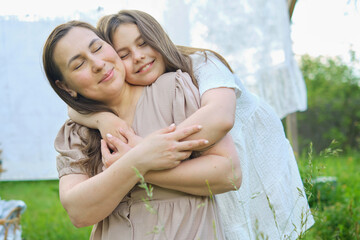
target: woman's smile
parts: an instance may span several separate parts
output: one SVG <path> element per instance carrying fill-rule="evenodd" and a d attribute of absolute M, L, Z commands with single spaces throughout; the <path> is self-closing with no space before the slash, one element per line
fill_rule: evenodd
<path fill-rule="evenodd" d="M 99 83 L 99 84 L 105 82 L 106 82 L 112 79 L 114 75 L 114 68 L 111 69 L 107 72 Z"/>

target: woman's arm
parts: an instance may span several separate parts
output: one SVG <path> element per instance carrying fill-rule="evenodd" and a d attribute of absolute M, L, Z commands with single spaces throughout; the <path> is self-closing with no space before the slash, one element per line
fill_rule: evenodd
<path fill-rule="evenodd" d="M 152 184 L 166 188 L 180 191 L 195 195 L 206 196 L 212 194 L 217 194 L 238 189 L 241 184 L 241 169 L 235 146 L 230 135 L 228 134 L 208 150 L 203 152 L 201 156 L 187 161 L 184 161 L 175 168 L 161 171 L 150 171 L 144 176 L 146 181 Z M 108 140 L 114 145 L 119 148 L 122 143 L 119 139 L 113 137 Z M 108 161 L 109 157 L 104 155 L 103 161 Z M 193 149 L 198 146 L 192 146 Z"/>
<path fill-rule="evenodd" d="M 82 174 L 72 174 L 66 175 L 60 178 L 60 198 L 61 202 L 68 213 L 71 220 L 76 227 L 82 227 L 95 224 L 103 219 L 110 214 L 129 191 L 139 180 L 135 173 L 134 167 L 144 176 L 149 170 L 159 170 L 171 168 L 178 166 L 181 160 L 185 159 L 190 156 L 189 148 L 204 144 L 205 140 L 195 140 L 180 142 L 178 141 L 200 130 L 199 126 L 194 126 L 184 129 L 174 131 L 175 127 L 174 125 L 150 135 L 139 144 L 130 150 L 118 160 L 104 171 L 90 178 L 86 175 Z M 109 151 L 104 141 L 102 141 L 102 153 L 105 158 L 116 157 L 118 153 Z M 126 144 L 118 140 L 116 147 L 120 148 Z"/>
<path fill-rule="evenodd" d="M 145 180 L 150 183 L 156 185 L 166 188 L 180 191 L 195 195 L 207 196 L 213 194 L 217 194 L 239 189 L 241 184 L 242 174 L 240 164 L 234 144 L 230 135 L 228 133 L 226 136 L 199 157 L 192 159 L 189 161 L 183 161 L 180 165 L 175 168 L 162 171 L 149 171 L 145 176 Z"/>
<path fill-rule="evenodd" d="M 108 170 L 90 178 L 86 175 L 80 174 L 72 174 L 66 175 L 60 178 L 59 186 L 60 200 L 64 208 L 67 212 L 71 220 L 75 227 L 83 227 L 92 225 L 100 221 L 110 214 L 129 191 L 138 182 L 138 178 L 132 168 L 133 164 L 128 157 L 124 156 L 121 160 L 116 162 Z"/>

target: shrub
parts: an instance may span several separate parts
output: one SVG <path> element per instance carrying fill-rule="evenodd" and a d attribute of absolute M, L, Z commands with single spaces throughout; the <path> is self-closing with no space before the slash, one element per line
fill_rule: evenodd
<path fill-rule="evenodd" d="M 308 102 L 308 107 L 307 111 L 297 114 L 298 124 L 299 146 L 301 152 L 303 152 L 310 142 L 316 143 L 313 150 L 317 152 L 329 145 L 333 139 L 336 139 L 338 146 L 346 151 L 351 149 L 355 150 L 359 150 L 360 146 L 360 90 L 359 82 L 360 78 L 355 75 L 354 68 L 346 64 L 339 58 L 328 58 L 320 57 L 314 58 L 307 55 L 301 57 L 300 66 L 307 86 Z"/>

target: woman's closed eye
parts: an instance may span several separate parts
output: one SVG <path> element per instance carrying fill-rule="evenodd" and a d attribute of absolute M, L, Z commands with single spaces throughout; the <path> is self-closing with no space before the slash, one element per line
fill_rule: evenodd
<path fill-rule="evenodd" d="M 74 70 L 78 70 L 84 63 L 84 61 L 82 61 L 78 64 L 76 64 Z"/>
<path fill-rule="evenodd" d="M 102 45 L 96 45 L 95 47 L 94 45 L 93 53 L 95 53 L 99 51 L 102 47 Z"/>

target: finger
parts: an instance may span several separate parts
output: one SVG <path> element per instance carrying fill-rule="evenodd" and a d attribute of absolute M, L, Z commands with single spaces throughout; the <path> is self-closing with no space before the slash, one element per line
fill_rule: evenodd
<path fill-rule="evenodd" d="M 126 137 L 124 135 L 122 129 L 119 129 L 116 131 L 117 133 L 115 137 L 120 138 L 118 139 L 125 143 L 129 142 L 128 141 Z"/>
<path fill-rule="evenodd" d="M 188 140 L 180 142 L 177 143 L 176 148 L 179 151 L 187 151 L 197 149 L 199 147 L 200 147 L 204 146 L 209 143 L 209 141 L 204 139 L 201 139 L 197 140 Z"/>
<path fill-rule="evenodd" d="M 107 162 L 103 156 L 102 161 L 103 165 L 102 169 L 103 171 L 108 168 L 108 166 Z"/>
<path fill-rule="evenodd" d="M 130 131 L 123 129 L 119 129 L 118 131 L 121 136 L 125 139 L 126 139 L 126 142 L 124 143 L 128 143 L 133 135 L 134 134 Z"/>
<path fill-rule="evenodd" d="M 112 144 L 115 148 L 115 150 L 117 150 L 121 148 L 125 143 L 118 138 L 113 136 L 112 135 L 108 133 L 109 134 L 106 134 L 107 139 L 109 144 Z"/>
<path fill-rule="evenodd" d="M 103 158 L 107 158 L 107 157 L 111 156 L 111 154 L 107 144 L 105 141 L 106 140 L 101 139 L 101 151 Z"/>
<path fill-rule="evenodd" d="M 174 139 L 179 140 L 183 139 L 195 133 L 199 132 L 202 128 L 202 126 L 200 125 L 194 125 L 189 127 L 188 127 L 174 131 L 174 132 L 170 134 L 173 135 Z"/>
<path fill-rule="evenodd" d="M 181 162 L 181 160 L 176 161 L 174 162 L 174 166 L 172 167 L 177 167 Z M 190 155 L 189 154 L 189 156 L 190 156 Z M 182 160 L 183 160 L 183 159 L 182 158 Z"/>
<path fill-rule="evenodd" d="M 112 151 L 116 151 L 117 149 L 116 148 L 112 143 L 108 142 L 107 141 L 108 148 L 112 150 Z"/>
<path fill-rule="evenodd" d="M 136 134 L 134 130 L 130 127 L 129 126 L 129 131 L 134 134 Z"/>
<path fill-rule="evenodd" d="M 178 159 L 182 161 L 183 160 L 187 159 L 191 156 L 192 152 L 193 151 L 182 151 L 184 152 L 179 152 Z"/>
<path fill-rule="evenodd" d="M 107 166 L 103 161 L 102 171 L 104 171 L 110 166 Z"/>
<path fill-rule="evenodd" d="M 165 128 L 159 130 L 154 133 L 156 134 L 164 134 L 174 132 L 176 128 L 176 126 L 174 123 L 169 126 Z"/>

